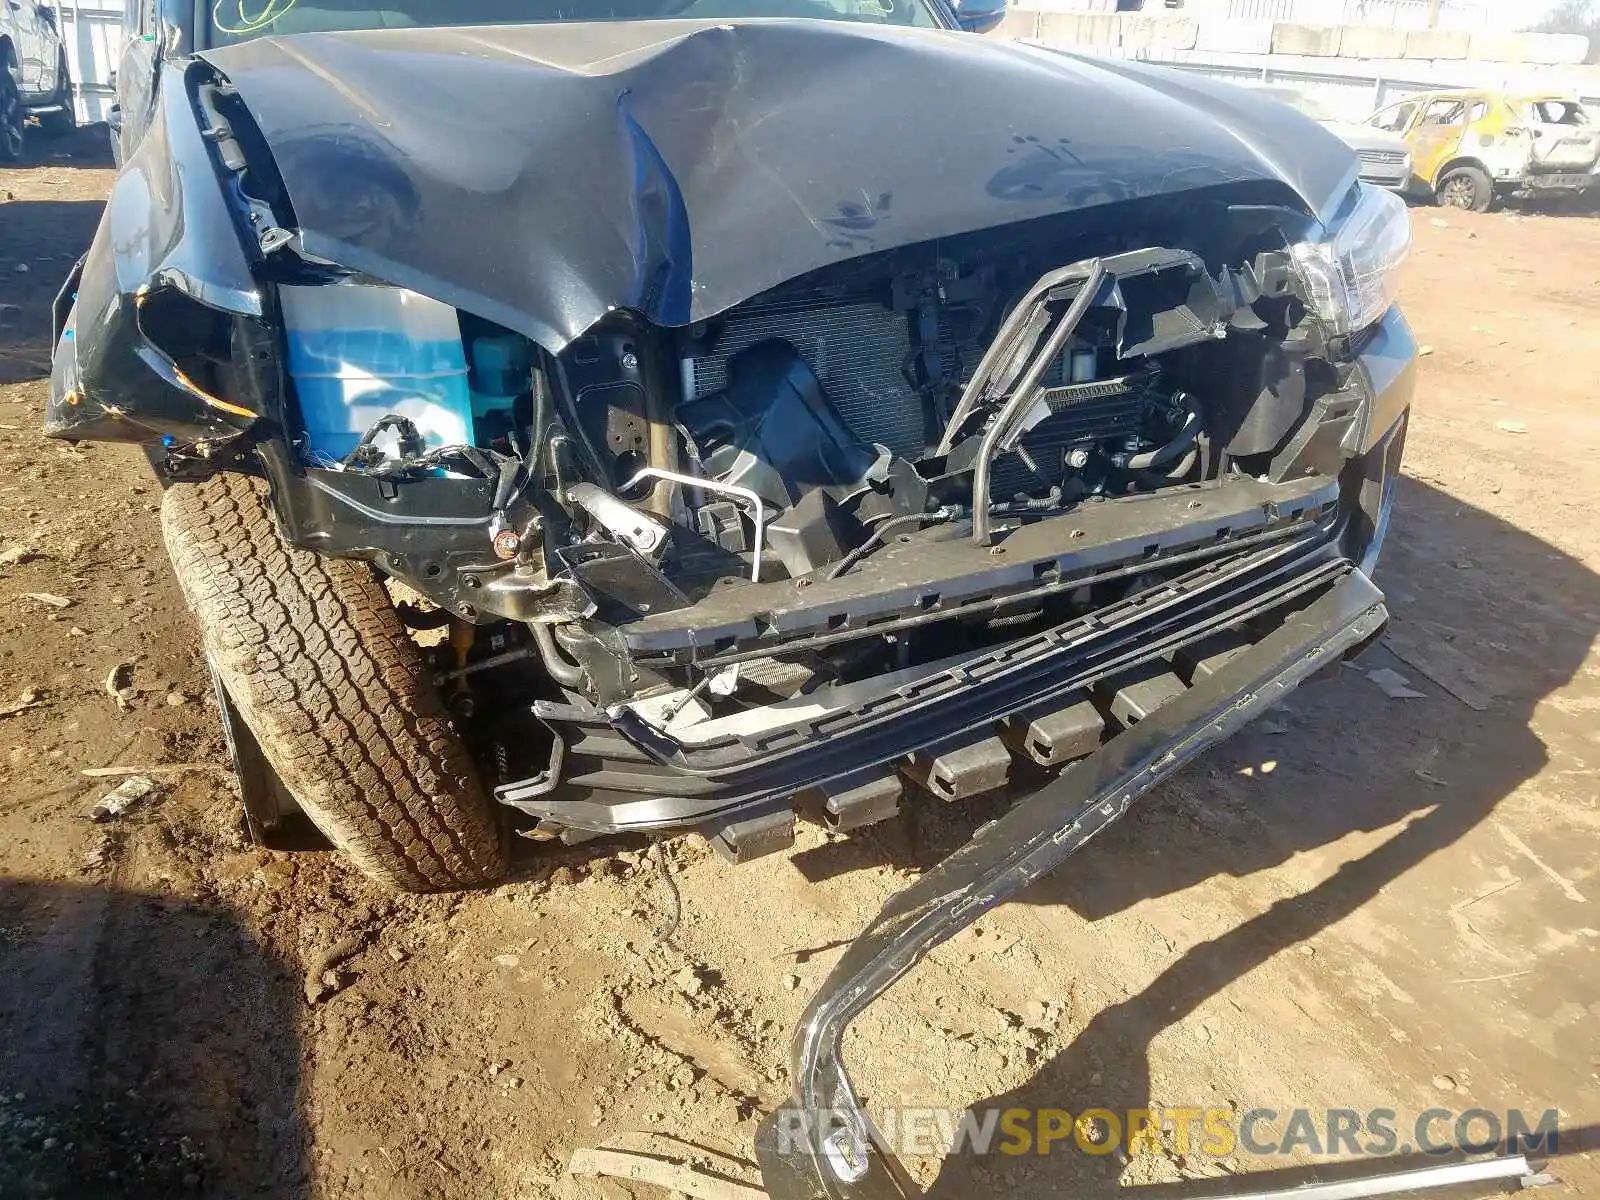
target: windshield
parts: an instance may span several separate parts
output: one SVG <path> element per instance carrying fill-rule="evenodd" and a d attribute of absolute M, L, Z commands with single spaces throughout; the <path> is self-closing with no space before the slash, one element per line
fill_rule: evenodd
<path fill-rule="evenodd" d="M 255 37 L 337 30 L 489 25 L 519 25 L 565 21 L 610 21 L 672 19 L 812 18 L 931 28 L 941 27 L 927 0 L 205 0 L 207 46 L 226 45 Z"/>

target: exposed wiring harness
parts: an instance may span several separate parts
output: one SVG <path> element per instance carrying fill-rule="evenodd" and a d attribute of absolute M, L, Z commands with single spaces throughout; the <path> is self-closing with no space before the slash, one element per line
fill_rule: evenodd
<path fill-rule="evenodd" d="M 521 456 L 508 456 L 480 447 L 468 445 L 452 445 L 429 450 L 419 429 L 409 417 L 389 413 L 370 427 L 341 465 L 346 470 L 358 471 L 374 477 L 387 477 L 426 474 L 448 463 L 466 464 L 487 480 L 503 478 L 507 467 L 521 466 Z M 381 434 L 392 431 L 395 435 L 397 455 L 390 455 L 376 443 Z"/>
<path fill-rule="evenodd" d="M 954 514 L 953 509 L 946 507 L 931 512 L 910 514 L 896 517 L 884 521 L 876 527 L 866 540 L 854 549 L 832 568 L 825 579 L 832 580 L 840 578 L 876 548 L 884 543 L 889 535 L 901 529 L 931 523 L 936 524 L 949 520 Z"/>

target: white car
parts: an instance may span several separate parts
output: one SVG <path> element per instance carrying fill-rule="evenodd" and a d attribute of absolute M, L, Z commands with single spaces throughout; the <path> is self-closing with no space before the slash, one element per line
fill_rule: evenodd
<path fill-rule="evenodd" d="M 25 122 L 30 113 L 38 119 L 42 131 L 51 134 L 69 133 L 76 125 L 73 88 L 57 12 L 53 6 L 29 0 L 0 0 L 0 162 L 17 161 L 23 154 Z"/>
<path fill-rule="evenodd" d="M 1267 87 L 1252 89 L 1288 105 L 1315 120 L 1356 151 L 1360 163 L 1360 181 L 1398 192 L 1408 191 L 1412 179 L 1412 155 L 1407 142 L 1397 134 L 1365 124 L 1343 121 L 1330 114 L 1314 98 L 1290 88 Z"/>

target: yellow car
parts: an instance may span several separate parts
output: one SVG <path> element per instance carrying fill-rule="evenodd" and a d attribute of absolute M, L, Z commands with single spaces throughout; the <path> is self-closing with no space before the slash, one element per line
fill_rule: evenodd
<path fill-rule="evenodd" d="M 1417 94 L 1383 108 L 1366 120 L 1368 125 L 1401 135 L 1411 148 L 1414 175 L 1413 188 L 1427 192 L 1441 204 L 1482 212 L 1505 195 L 1579 193 L 1600 187 L 1600 133 L 1579 101 L 1559 94 L 1518 95 L 1494 91 L 1454 90 Z"/>

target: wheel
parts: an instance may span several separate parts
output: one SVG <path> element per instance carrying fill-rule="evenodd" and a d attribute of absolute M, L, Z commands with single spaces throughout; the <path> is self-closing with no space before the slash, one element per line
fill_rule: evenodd
<path fill-rule="evenodd" d="M 1485 172 L 1475 166 L 1463 165 L 1451 169 L 1440 180 L 1436 189 L 1436 197 L 1441 205 L 1477 212 L 1486 212 L 1494 200 L 1493 184 Z"/>
<path fill-rule="evenodd" d="M 39 114 L 38 119 L 42 132 L 55 138 L 72 134 L 78 127 L 75 106 L 75 97 L 67 57 L 63 50 L 59 61 L 58 85 L 55 101 L 60 107 L 54 111 Z"/>
<path fill-rule="evenodd" d="M 15 77 L 15 64 L 0 51 L 0 162 L 16 162 L 22 157 L 24 144 L 24 127 L 26 116 L 19 85 Z"/>
<path fill-rule="evenodd" d="M 226 472 L 199 484 L 173 484 L 162 500 L 162 530 L 182 590 L 198 621 L 205 650 L 228 701 L 293 799 L 323 834 L 373 880 L 406 891 L 437 891 L 482 886 L 502 876 L 508 857 L 499 819 L 479 783 L 466 748 L 452 726 L 420 653 L 408 637 L 375 573 L 365 564 L 290 548 L 277 533 L 263 480 Z"/>

